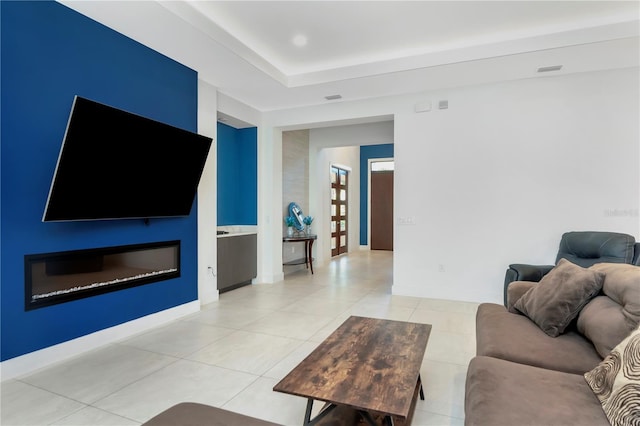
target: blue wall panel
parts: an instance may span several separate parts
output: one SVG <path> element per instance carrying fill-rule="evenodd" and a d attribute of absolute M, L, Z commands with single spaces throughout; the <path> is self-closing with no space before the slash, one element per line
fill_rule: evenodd
<path fill-rule="evenodd" d="M 382 158 L 393 158 L 394 154 L 394 144 L 381 144 L 379 145 L 369 145 L 360 147 L 360 180 L 361 184 L 360 193 L 360 245 L 368 245 L 368 184 L 368 163 L 369 159 Z"/>
<path fill-rule="evenodd" d="M 231 225 L 257 225 L 257 128 L 236 129 L 218 122 L 217 129 L 217 222 L 218 226 Z"/>
<path fill-rule="evenodd" d="M 128 220 L 56 223 L 42 223 L 41 219 L 74 95 L 78 95 L 193 131 L 197 131 L 197 76 L 196 72 L 58 3 L 47 2 L 1 2 L 1 121 L 1 316 L 1 359 L 5 360 L 78 337 L 197 299 L 197 221 L 195 205 L 188 218 L 153 219 L 148 226 L 139 220 Z M 24 308 L 24 255 L 161 241 L 182 240 L 181 277 L 26 312 Z"/>
<path fill-rule="evenodd" d="M 239 223 L 236 220 L 236 207 L 239 203 L 239 186 L 237 169 L 239 160 L 239 151 L 237 148 L 237 129 L 218 122 L 217 127 L 217 218 L 217 225 L 234 225 Z"/>
<path fill-rule="evenodd" d="M 238 219 L 240 224 L 253 225 L 257 225 L 257 128 L 253 127 L 252 128 L 240 129 L 238 133 L 238 139 L 242 151 L 241 155 L 242 157 L 239 169 L 240 175 L 239 179 L 241 183 L 241 195 L 242 199 Z"/>

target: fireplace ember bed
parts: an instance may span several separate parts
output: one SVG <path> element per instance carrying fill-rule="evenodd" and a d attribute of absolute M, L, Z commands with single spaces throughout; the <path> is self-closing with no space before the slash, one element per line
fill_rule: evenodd
<path fill-rule="evenodd" d="M 40 254 L 25 255 L 25 311 L 61 303 L 160 281 L 180 277 L 180 241 L 162 242 Z"/>

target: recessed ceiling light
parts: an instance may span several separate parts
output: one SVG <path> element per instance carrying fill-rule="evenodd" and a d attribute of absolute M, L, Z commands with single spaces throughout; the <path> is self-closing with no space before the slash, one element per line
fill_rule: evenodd
<path fill-rule="evenodd" d="M 293 37 L 292 41 L 294 45 L 300 47 L 305 46 L 308 42 L 308 40 L 306 36 L 301 34 L 298 34 Z"/>

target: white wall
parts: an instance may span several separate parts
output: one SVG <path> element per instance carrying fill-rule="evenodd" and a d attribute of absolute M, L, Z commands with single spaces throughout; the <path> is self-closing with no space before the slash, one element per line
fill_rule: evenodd
<path fill-rule="evenodd" d="M 258 239 L 257 244 L 258 256 L 257 260 L 258 272 L 255 282 L 260 283 L 271 283 L 280 281 L 284 279 L 282 253 L 282 147 L 282 130 L 261 123 L 258 128 Z"/>
<path fill-rule="evenodd" d="M 415 225 L 396 226 L 394 293 L 446 299 L 501 302 L 505 268 L 510 263 L 532 263 L 553 264 L 562 232 L 577 230 L 620 231 L 640 237 L 638 209 L 640 203 L 638 69 L 529 80 L 453 90 L 433 95 L 435 99 L 449 99 L 449 109 L 422 113 L 405 112 L 397 114 L 395 122 L 396 192 L 395 205 L 398 216 L 415 216 Z M 633 212 L 627 217 L 612 217 L 605 212 L 615 209 Z"/>
<path fill-rule="evenodd" d="M 572 230 L 607 230 L 630 233 L 640 240 L 640 195 L 639 68 L 549 77 L 377 99 L 265 113 L 263 125 L 274 128 L 373 116 L 394 115 L 395 171 L 395 217 L 414 217 L 415 225 L 395 225 L 393 293 L 456 300 L 501 302 L 504 271 L 509 263 L 553 263 L 561 233 Z M 431 112 L 414 113 L 414 104 L 430 100 L 434 107 Z M 449 100 L 448 110 L 437 110 L 438 100 Z M 610 215 L 617 210 L 623 214 Z"/>
<path fill-rule="evenodd" d="M 245 122 L 254 126 L 258 126 L 261 120 L 261 114 L 259 111 L 228 96 L 223 93 L 218 93 L 217 98 L 217 110 L 230 116 Z"/>
<path fill-rule="evenodd" d="M 317 128 L 310 130 L 310 141 L 317 147 L 334 147 L 372 145 L 393 143 L 394 131 L 394 124 L 393 120 L 379 122 Z"/>
<path fill-rule="evenodd" d="M 216 234 L 217 218 L 216 214 L 217 208 L 217 176 L 216 171 L 217 157 L 216 153 L 217 127 L 217 89 L 205 82 L 199 79 L 198 84 L 198 133 L 212 138 L 213 140 L 199 185 L 197 198 L 198 218 L 198 298 L 202 305 L 218 300 L 219 294 L 217 288 L 217 238 Z"/>

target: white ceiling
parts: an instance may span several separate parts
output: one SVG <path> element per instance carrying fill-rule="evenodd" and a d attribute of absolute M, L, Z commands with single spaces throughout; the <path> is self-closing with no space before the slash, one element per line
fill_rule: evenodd
<path fill-rule="evenodd" d="M 640 1 L 158 1 L 90 1 L 60 0 L 66 5 L 198 71 L 200 78 L 217 87 L 220 92 L 261 111 L 266 111 L 416 92 L 523 78 L 639 66 Z M 560 71 L 538 74 L 537 67 L 563 65 Z M 308 39 L 306 46 L 296 46 L 292 41 L 299 34 Z M 343 99 L 327 101 L 324 96 L 340 94 Z"/>

